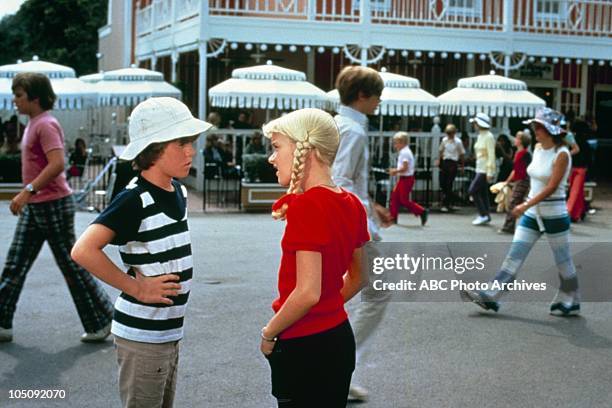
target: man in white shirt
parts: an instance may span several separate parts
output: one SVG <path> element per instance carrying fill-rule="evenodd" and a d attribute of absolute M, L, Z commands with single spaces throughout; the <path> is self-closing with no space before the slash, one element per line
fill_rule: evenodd
<path fill-rule="evenodd" d="M 397 132 L 393 137 L 394 148 L 398 153 L 397 167 L 389 169 L 390 176 L 398 176 L 398 180 L 391 194 L 390 214 L 396 224 L 400 206 L 407 208 L 413 214 L 421 219 L 422 227 L 426 224 L 428 216 L 428 211 L 418 204 L 410 199 L 411 192 L 414 186 L 415 180 L 414 174 L 415 170 L 414 157 L 409 145 L 409 135 L 405 132 Z"/>
<path fill-rule="evenodd" d="M 335 184 L 357 195 L 364 205 L 368 215 L 368 227 L 372 240 L 380 242 L 379 221 L 374 206 L 368 195 L 369 156 L 367 131 L 368 121 L 367 115 L 373 114 L 378 106 L 384 85 L 381 77 L 376 71 L 370 68 L 358 66 L 350 66 L 344 68 L 339 74 L 336 81 L 336 86 L 340 95 L 341 105 L 335 118 L 340 134 L 340 141 L 338 150 L 332 169 L 333 180 Z M 381 301 L 371 302 L 358 302 L 351 320 L 356 340 L 357 364 L 362 360 L 365 342 L 370 336 L 381 320 L 387 305 L 386 298 Z M 352 384 L 349 393 L 349 399 L 366 401 L 367 391 L 361 387 Z M 371 295 L 385 296 L 391 292 L 380 291 Z M 364 291 L 376 292 L 372 288 L 366 287 Z"/>
<path fill-rule="evenodd" d="M 458 168 L 460 163 L 462 164 L 464 159 L 465 151 L 462 141 L 459 138 L 455 137 L 457 130 L 454 124 L 448 124 L 445 129 L 446 136 L 442 139 L 439 149 L 439 158 L 436 164 L 440 167 L 440 187 L 442 191 L 441 205 L 440 212 L 447 212 L 452 208 L 453 196 L 453 184 L 456 177 Z"/>

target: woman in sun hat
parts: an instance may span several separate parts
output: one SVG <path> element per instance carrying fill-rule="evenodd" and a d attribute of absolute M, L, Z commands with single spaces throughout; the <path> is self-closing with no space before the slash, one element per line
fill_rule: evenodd
<path fill-rule="evenodd" d="M 478 215 L 472 222 L 473 225 L 483 225 L 487 224 L 491 221 L 488 185 L 492 183 L 496 171 L 495 156 L 495 140 L 489 129 L 491 120 L 487 114 L 483 113 L 479 113 L 469 121 L 479 133 L 474 148 L 476 159 L 476 172 L 468 191 L 473 198 L 476 207 L 478 211 Z"/>
<path fill-rule="evenodd" d="M 536 241 L 545 233 L 559 271 L 560 287 L 550 307 L 550 313 L 565 316 L 578 313 L 580 309 L 580 299 L 576 271 L 569 248 L 569 237 L 570 221 L 565 200 L 565 191 L 571 167 L 571 154 L 564 142 L 564 131 L 559 125 L 562 114 L 549 108 L 541 108 L 536 113 L 535 118 L 523 122 L 530 125 L 538 143 L 535 148 L 532 161 L 527 169 L 531 186 L 527 201 L 515 207 L 512 214 L 516 217 L 520 217 L 509 252 L 500 269 L 493 280 L 503 284 L 514 281 L 517 273 Z M 499 310 L 498 298 L 502 294 L 498 289 L 484 291 L 461 291 L 462 297 L 477 304 L 485 309 Z"/>

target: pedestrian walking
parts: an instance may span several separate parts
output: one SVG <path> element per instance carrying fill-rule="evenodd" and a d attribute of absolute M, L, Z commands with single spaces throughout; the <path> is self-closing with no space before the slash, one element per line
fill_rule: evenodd
<path fill-rule="evenodd" d="M 261 350 L 271 365 L 272 393 L 277 399 L 279 407 L 319 407 L 342 408 L 346 406 L 350 383 L 355 364 L 355 340 L 344 306 L 361 288 L 361 269 L 362 247 L 369 240 L 366 212 L 358 197 L 334 184 L 330 170 L 340 141 L 336 124 L 330 115 L 318 109 L 303 109 L 287 114 L 263 126 L 264 135 L 270 139 L 274 150 L 268 161 L 276 168 L 279 185 L 289 186 L 288 193 L 273 205 L 274 218 L 287 220 L 281 244 L 282 252 L 278 281 L 279 295 L 272 305 L 275 314 L 261 330 Z"/>
<path fill-rule="evenodd" d="M 428 210 L 424 208 L 416 202 L 411 200 L 411 194 L 415 181 L 415 161 L 414 156 L 409 146 L 409 134 L 406 132 L 397 132 L 393 137 L 393 141 L 394 149 L 398 152 L 397 167 L 389 169 L 389 175 L 398 177 L 398 180 L 391 194 L 390 210 L 390 214 L 394 223 L 397 223 L 398 216 L 400 207 L 405 207 L 414 215 L 420 218 L 422 227 L 426 224 L 428 216 Z"/>
<path fill-rule="evenodd" d="M 366 209 L 368 220 L 368 230 L 373 241 L 381 241 L 380 228 L 392 224 L 387 216 L 381 213 L 368 195 L 369 155 L 367 130 L 368 126 L 368 115 L 373 114 L 377 109 L 384 86 L 383 80 L 377 72 L 370 68 L 358 66 L 350 66 L 342 69 L 337 78 L 336 82 L 341 104 L 335 118 L 340 134 L 340 142 L 332 171 L 334 183 L 342 188 L 355 194 L 361 201 Z M 358 302 L 352 312 L 352 319 L 356 342 L 357 368 L 358 370 L 369 350 L 369 339 L 379 325 L 386 309 L 391 291 L 376 291 L 368 285 L 363 292 L 363 296 L 377 300 L 370 302 Z M 349 393 L 349 399 L 364 401 L 368 395 L 366 388 L 352 383 Z"/>
<path fill-rule="evenodd" d="M 559 289 L 550 306 L 550 313 L 565 316 L 580 313 L 580 299 L 576 269 L 573 262 L 569 242 L 570 221 L 565 199 L 565 192 L 571 167 L 571 155 L 563 140 L 563 130 L 559 125 L 562 114 L 549 108 L 541 108 L 536 113 L 536 117 L 525 122 L 531 125 L 538 143 L 534 150 L 533 159 L 527 170 L 530 179 L 531 187 L 527 201 L 514 208 L 513 215 L 520 218 L 508 253 L 500 269 L 491 282 L 497 282 L 499 286 L 515 281 L 518 272 L 536 241 L 545 233 L 559 272 L 560 284 Z M 462 291 L 461 295 L 464 300 L 473 302 L 485 309 L 497 311 L 500 306 L 498 301 L 502 293 L 499 288 L 480 291 Z"/>
<path fill-rule="evenodd" d="M 20 73 L 13 78 L 12 87 L 15 104 L 20 113 L 29 116 L 29 122 L 24 132 L 21 151 L 22 179 L 26 187 L 11 200 L 10 211 L 19 218 L 0 281 L 0 341 L 13 341 L 13 319 L 19 297 L 27 274 L 38 255 L 45 241 L 49 244 L 58 265 L 63 274 L 85 331 L 81 338 L 83 342 L 103 341 L 110 333 L 110 324 L 112 313 L 112 305 L 107 295 L 94 278 L 71 259 L 70 252 L 75 241 L 74 223 L 75 203 L 64 172 L 65 143 L 62 126 L 50 112 L 57 98 L 46 75 L 35 73 Z"/>
<path fill-rule="evenodd" d="M 531 144 L 531 136 L 519 130 L 515 137 L 515 146 L 517 150 L 513 160 L 513 168 L 505 182 L 511 186 L 512 190 L 512 194 L 504 223 L 502 227 L 498 232 L 503 233 L 507 233 L 514 234 L 516 219 L 512 212 L 515 207 L 523 203 L 529 191 L 529 177 L 527 173 L 527 168 L 531 162 L 532 158 L 528 148 Z"/>
<path fill-rule="evenodd" d="M 476 158 L 476 173 L 469 187 L 469 193 L 473 198 L 476 207 L 479 215 L 472 221 L 472 225 L 484 225 L 490 223 L 491 219 L 490 214 L 489 189 L 489 184 L 493 182 L 496 170 L 495 155 L 495 140 L 490 130 L 490 119 L 488 115 L 484 113 L 478 113 L 475 117 L 470 120 L 478 134 L 478 137 L 474 147 Z"/>
<path fill-rule="evenodd" d="M 442 140 L 439 147 L 439 156 L 436 164 L 440 169 L 439 180 L 442 193 L 440 212 L 447 212 L 451 210 L 454 202 L 453 184 L 458 172 L 459 167 L 463 165 L 465 153 L 465 149 L 461 139 L 456 136 L 457 130 L 454 124 L 448 124 L 445 128 L 445 135 Z"/>
<path fill-rule="evenodd" d="M 130 141 L 120 158 L 131 161 L 141 171 L 94 221 L 79 238 L 72 252 L 74 259 L 94 275 L 121 291 L 115 303 L 112 330 L 115 340 L 119 370 L 119 391 L 123 406 L 133 408 L 172 407 L 176 388 L 179 352 L 179 342 L 183 336 L 183 324 L 193 273 L 191 242 L 187 220 L 187 189 L 176 180 L 188 176 L 195 150 L 193 144 L 201 133 L 213 126 L 192 116 L 187 106 L 173 97 L 148 98 L 132 111 L 129 126 Z M 128 272 L 123 272 L 102 250 L 109 244 L 118 245 L 121 259 Z"/>

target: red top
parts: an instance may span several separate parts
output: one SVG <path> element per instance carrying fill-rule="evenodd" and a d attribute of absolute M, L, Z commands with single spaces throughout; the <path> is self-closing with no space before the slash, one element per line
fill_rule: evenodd
<path fill-rule="evenodd" d="M 307 314 L 280 334 L 280 338 L 284 339 L 311 335 L 333 328 L 347 319 L 343 298 L 340 292 L 343 285 L 343 276 L 347 271 L 352 259 L 353 252 L 370 240 L 367 225 L 366 212 L 360 200 L 354 195 L 343 190 L 340 194 L 324 187 L 314 187 L 301 194 L 288 194 L 277 201 L 273 206 L 274 211 L 284 204 L 288 204 L 285 232 L 281 242 L 282 254 L 278 281 L 279 297 L 273 302 L 272 307 L 275 312 L 279 310 L 296 286 L 296 254 L 297 250 L 320 252 L 322 256 L 322 270 L 321 293 L 319 302 L 309 310 Z"/>
<path fill-rule="evenodd" d="M 528 178 L 527 171 L 528 164 L 525 155 L 529 154 L 528 153 L 527 149 L 522 149 L 524 150 L 518 151 L 515 155 L 513 165 L 514 175 L 511 181 L 517 181 L 524 180 Z"/>

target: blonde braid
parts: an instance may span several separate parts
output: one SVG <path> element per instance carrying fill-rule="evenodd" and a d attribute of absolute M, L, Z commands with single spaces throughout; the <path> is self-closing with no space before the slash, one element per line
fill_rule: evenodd
<path fill-rule="evenodd" d="M 287 192 L 289 194 L 301 192 L 301 182 L 304 176 L 304 172 L 305 162 L 308 151 L 312 149 L 311 144 L 307 141 L 302 142 L 296 142 L 296 148 L 294 152 L 294 157 L 290 185 Z M 277 219 L 285 220 L 286 216 L 286 212 L 288 208 L 288 204 L 283 204 L 281 208 L 272 212 L 272 218 Z"/>
<path fill-rule="evenodd" d="M 289 194 L 298 194 L 302 192 L 302 185 L 306 176 L 305 172 L 306 160 L 311 151 L 316 155 L 317 159 L 330 167 L 334 161 L 339 142 L 339 133 L 338 128 L 332 116 L 320 109 L 304 108 L 290 113 L 277 118 L 263 126 L 264 137 L 271 138 L 274 133 L 282 134 L 288 137 L 296 146 L 294 154 L 288 191 Z M 290 199 L 271 213 L 275 219 L 284 219 Z"/>
<path fill-rule="evenodd" d="M 301 182 L 304 177 L 304 173 L 305 161 L 308 153 L 312 148 L 311 144 L 306 139 L 304 142 L 296 141 L 296 148 L 294 152 L 294 157 L 290 185 L 287 193 L 296 193 L 301 192 Z"/>

